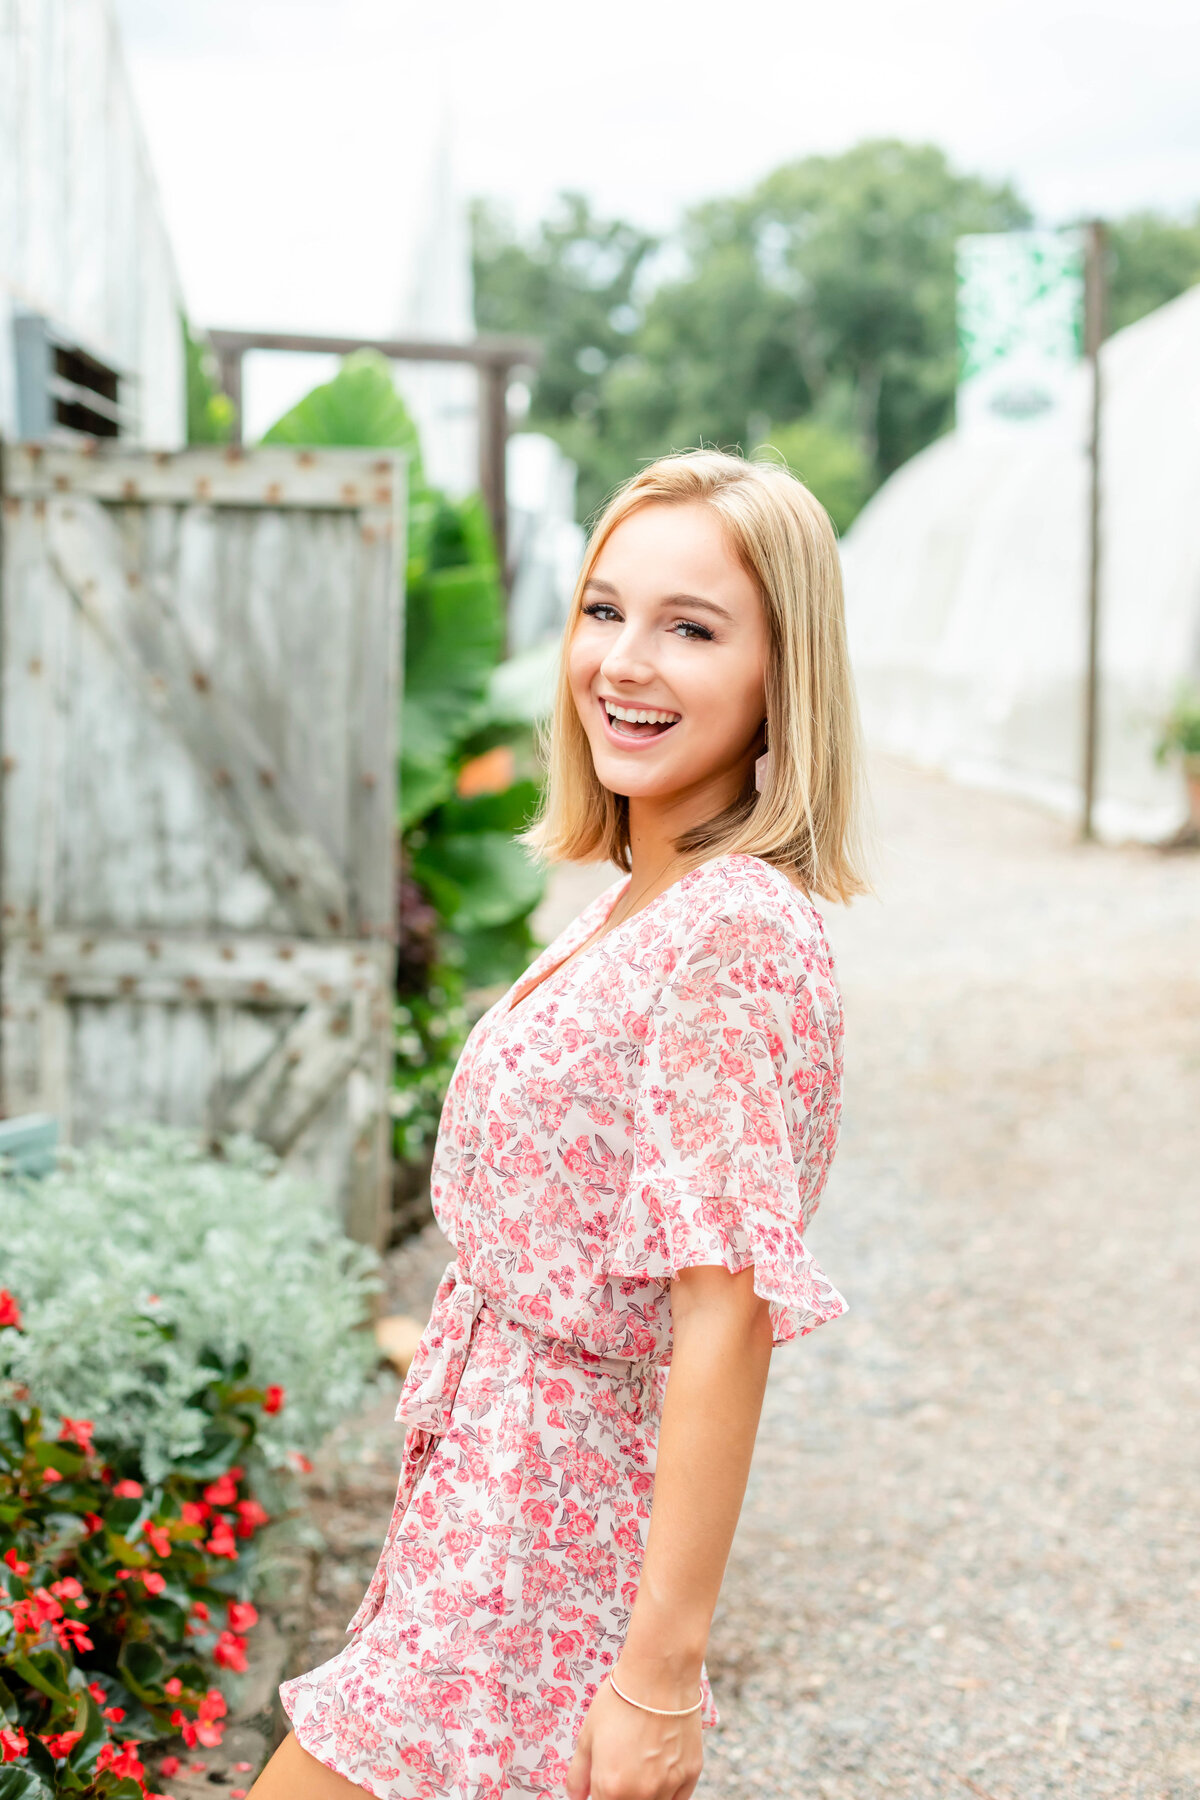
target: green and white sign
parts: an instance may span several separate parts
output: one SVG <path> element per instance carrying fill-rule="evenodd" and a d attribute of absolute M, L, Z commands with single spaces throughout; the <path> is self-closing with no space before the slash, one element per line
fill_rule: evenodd
<path fill-rule="evenodd" d="M 957 244 L 959 371 L 957 422 L 960 430 L 972 433 L 1008 433 L 1052 416 L 1058 412 L 1083 348 L 1084 244 L 1079 231 L 1030 230 L 965 236 Z"/>

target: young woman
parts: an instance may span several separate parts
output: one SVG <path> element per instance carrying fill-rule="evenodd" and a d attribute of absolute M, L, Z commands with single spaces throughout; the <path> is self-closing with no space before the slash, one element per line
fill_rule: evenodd
<path fill-rule="evenodd" d="M 662 459 L 631 480 L 608 507 L 591 540 L 566 633 L 544 814 L 530 839 L 549 860 L 613 860 L 630 871 L 589 906 L 473 1028 L 445 1102 L 432 1181 L 436 1219 L 457 1247 L 397 1408 L 408 1427 L 396 1508 L 376 1573 L 339 1656 L 280 1690 L 294 1728 L 254 1788 L 254 1800 L 328 1800 L 364 1791 L 384 1800 L 688 1800 L 702 1770 L 701 1728 L 717 1721 L 702 1657 L 746 1483 L 772 1347 L 845 1310 L 801 1241 L 833 1156 L 839 1125 L 842 1023 L 829 946 L 810 896 L 845 899 L 865 889 L 852 844 L 859 750 L 834 533 L 820 505 L 786 470 L 707 451 Z"/>

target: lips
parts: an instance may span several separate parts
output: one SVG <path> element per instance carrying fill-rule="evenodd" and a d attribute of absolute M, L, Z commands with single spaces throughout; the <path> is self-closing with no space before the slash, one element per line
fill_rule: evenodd
<path fill-rule="evenodd" d="M 622 704 L 614 701 L 601 699 L 598 703 L 606 734 L 610 741 L 624 748 L 631 748 L 656 742 L 668 734 L 680 720 L 681 715 L 671 710 Z"/>

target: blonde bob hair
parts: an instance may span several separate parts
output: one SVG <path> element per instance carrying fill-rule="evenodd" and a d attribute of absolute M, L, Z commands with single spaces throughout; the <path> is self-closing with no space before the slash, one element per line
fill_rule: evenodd
<path fill-rule="evenodd" d="M 767 783 L 760 794 L 750 785 L 727 810 L 677 839 L 677 848 L 690 867 L 732 851 L 753 854 L 778 866 L 809 893 L 840 901 L 870 890 L 861 867 L 857 822 L 862 779 L 857 711 L 845 635 L 843 594 L 836 536 L 825 510 L 804 485 L 782 466 L 710 450 L 695 450 L 663 457 L 628 480 L 609 503 L 591 534 L 566 624 L 554 705 L 545 747 L 549 776 L 541 813 L 525 840 L 548 861 L 608 861 L 630 868 L 628 800 L 603 787 L 595 774 L 589 744 L 570 690 L 566 649 L 580 616 L 586 585 L 612 532 L 635 511 L 649 505 L 702 504 L 720 519 L 730 547 L 758 588 L 766 616 L 770 647 L 766 677 Z"/>

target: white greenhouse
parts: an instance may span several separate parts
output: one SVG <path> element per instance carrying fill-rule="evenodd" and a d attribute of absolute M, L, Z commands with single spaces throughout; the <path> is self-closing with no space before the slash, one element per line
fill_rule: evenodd
<path fill-rule="evenodd" d="M 857 519 L 843 546 L 851 643 L 869 742 L 961 781 L 1028 797 L 1069 817 L 1080 814 L 1086 623 L 1090 374 L 1080 366 L 1066 407 L 1059 417 L 999 440 L 949 433 L 896 472 Z M 1114 336 L 1103 349 L 1102 550 L 1100 604 L 1100 730 L 1096 826 L 1106 839 L 1165 839 L 1187 815 L 1182 775 L 1153 759 L 1161 720 L 1182 684 L 1200 678 L 1200 287 Z"/>
<path fill-rule="evenodd" d="M 180 287 L 124 64 L 110 0 L 12 0 L 0 10 L 0 313 L 0 436 L 27 439 L 75 436 L 128 438 L 168 449 L 182 444 L 186 435 Z"/>

